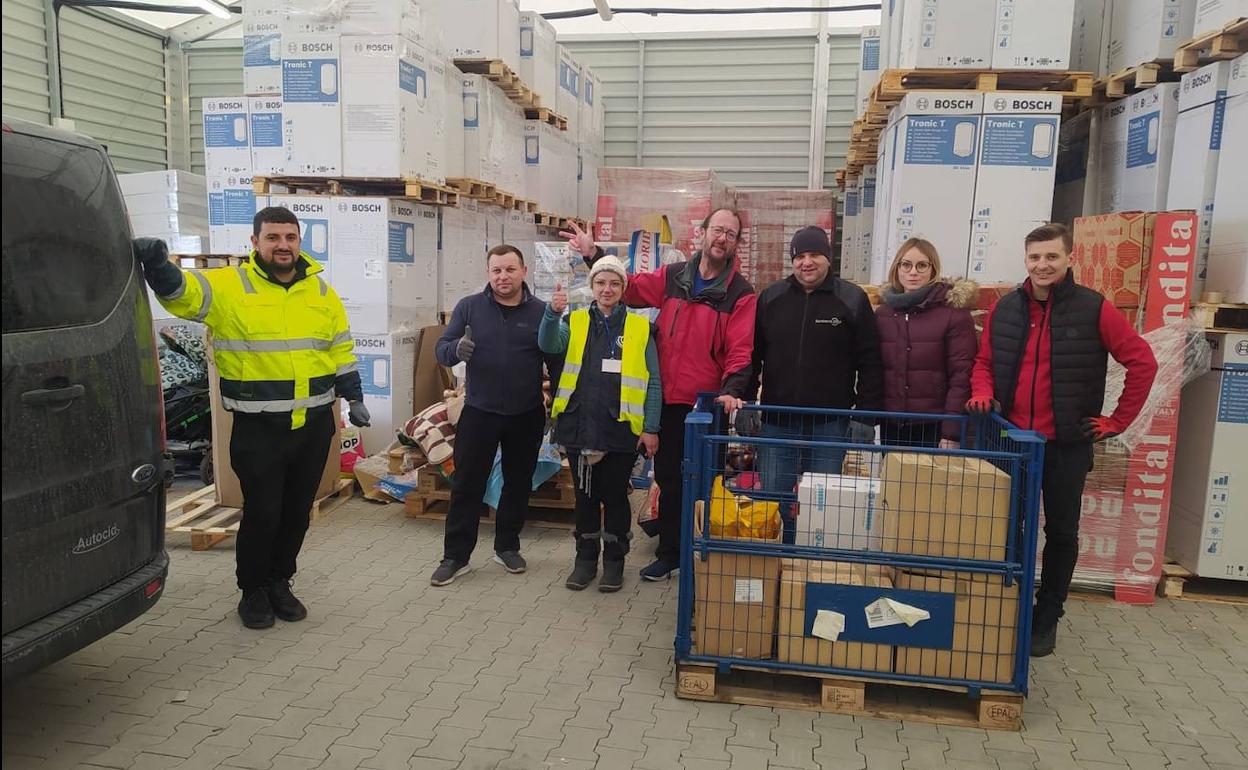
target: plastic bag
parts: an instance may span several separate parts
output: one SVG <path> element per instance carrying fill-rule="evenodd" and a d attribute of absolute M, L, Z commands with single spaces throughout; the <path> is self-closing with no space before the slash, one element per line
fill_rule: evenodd
<path fill-rule="evenodd" d="M 531 490 L 535 490 L 559 472 L 562 467 L 562 457 L 557 446 L 553 443 L 551 434 L 547 433 L 543 438 L 538 454 L 538 459 L 532 479 Z M 504 482 L 501 465 L 501 450 L 496 454 L 484 497 L 484 501 L 489 507 L 497 509 L 500 500 Z"/>
<path fill-rule="evenodd" d="M 710 536 L 718 538 L 740 538 L 760 540 L 775 540 L 779 538 L 781 524 L 778 503 L 771 501 L 757 501 L 744 496 L 730 495 L 724 486 L 722 476 L 717 476 L 713 482 L 710 504 Z"/>

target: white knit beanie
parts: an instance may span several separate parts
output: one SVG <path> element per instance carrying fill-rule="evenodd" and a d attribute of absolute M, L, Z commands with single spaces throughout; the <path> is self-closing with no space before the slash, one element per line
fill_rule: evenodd
<path fill-rule="evenodd" d="M 598 273 L 605 271 L 609 271 L 614 273 L 620 277 L 626 289 L 628 282 L 628 274 L 624 265 L 618 257 L 608 255 L 600 258 L 594 263 L 590 270 L 589 281 L 591 290 L 594 278 Z"/>

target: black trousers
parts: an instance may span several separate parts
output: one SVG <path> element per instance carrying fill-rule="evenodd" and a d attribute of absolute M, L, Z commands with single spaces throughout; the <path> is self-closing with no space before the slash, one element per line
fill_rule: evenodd
<path fill-rule="evenodd" d="M 1079 552 L 1078 532 L 1082 497 L 1087 475 L 1092 468 L 1092 445 L 1088 443 L 1063 443 L 1048 441 L 1045 448 L 1042 488 L 1045 519 L 1045 538 L 1041 579 L 1033 615 L 1033 629 L 1045 631 L 1055 625 L 1061 617 Z"/>
<path fill-rule="evenodd" d="M 659 450 L 655 458 L 654 467 L 655 481 L 660 489 L 659 506 L 659 542 L 656 552 L 656 558 L 674 565 L 679 563 L 681 550 L 681 514 L 683 494 L 681 469 L 684 453 L 685 419 L 692 410 L 690 405 L 665 403 L 662 408 Z"/>
<path fill-rule="evenodd" d="M 476 546 L 485 493 L 496 453 L 501 448 L 503 487 L 496 516 L 494 546 L 495 553 L 520 550 L 519 535 L 526 520 L 534 473 L 546 419 L 544 407 L 516 415 L 502 415 L 484 411 L 465 405 L 456 428 L 453 461 L 455 467 L 444 537 L 444 557 L 466 564 Z"/>
<path fill-rule="evenodd" d="M 265 586 L 277 580 L 289 580 L 296 573 L 296 564 L 310 520 L 310 512 L 334 436 L 335 420 L 333 408 L 309 412 L 306 424 L 297 430 L 290 430 L 288 422 L 271 416 L 235 413 L 230 444 L 231 467 L 239 479 L 244 500 L 243 513 L 236 544 L 236 574 L 238 586 L 244 591 Z"/>
<path fill-rule="evenodd" d="M 604 562 L 623 561 L 630 548 L 632 513 L 629 501 L 630 479 L 635 453 L 609 452 L 595 464 L 582 467 L 579 454 L 570 454 L 568 459 L 574 480 L 576 501 L 574 537 L 576 541 L 576 560 L 596 561 L 601 551 Z"/>

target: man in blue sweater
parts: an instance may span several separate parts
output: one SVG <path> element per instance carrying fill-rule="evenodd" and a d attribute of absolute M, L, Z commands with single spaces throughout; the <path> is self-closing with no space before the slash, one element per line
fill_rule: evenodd
<path fill-rule="evenodd" d="M 447 585 L 466 570 L 477 540 L 484 495 L 497 450 L 501 447 L 503 487 L 497 511 L 493 559 L 511 573 L 523 573 L 528 566 L 520 553 L 519 535 L 525 522 L 531 485 L 546 419 L 542 388 L 546 359 L 538 345 L 538 334 L 546 304 L 532 296 L 525 282 L 527 271 L 521 251 L 504 243 L 489 250 L 487 258 L 489 284 L 482 293 L 463 298 L 455 307 L 450 323 L 435 347 L 438 361 L 449 367 L 464 362 L 467 369 L 466 402 L 456 429 L 452 491 L 445 528 L 444 558 L 430 580 L 433 586 Z"/>

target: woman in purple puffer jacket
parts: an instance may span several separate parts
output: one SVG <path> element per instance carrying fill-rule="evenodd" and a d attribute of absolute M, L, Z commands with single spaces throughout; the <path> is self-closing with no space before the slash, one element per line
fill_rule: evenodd
<path fill-rule="evenodd" d="M 957 278 L 951 283 L 939 278 L 941 267 L 938 253 L 930 241 L 912 237 L 901 245 L 892 263 L 876 314 L 885 374 L 884 408 L 888 411 L 946 414 L 960 414 L 970 394 L 970 375 L 977 348 L 977 338 L 970 310 L 978 291 L 975 282 Z M 956 421 L 889 421 L 881 427 L 884 444 L 958 448 L 961 425 Z"/>

